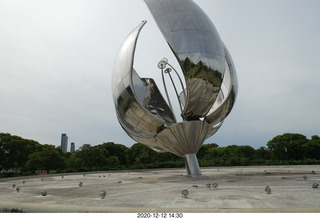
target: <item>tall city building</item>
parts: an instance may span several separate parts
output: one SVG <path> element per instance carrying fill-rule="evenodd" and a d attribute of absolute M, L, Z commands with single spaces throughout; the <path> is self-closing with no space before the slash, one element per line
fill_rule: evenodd
<path fill-rule="evenodd" d="M 73 142 L 71 142 L 70 152 L 72 153 L 75 152 L 75 143 Z"/>
<path fill-rule="evenodd" d="M 61 149 L 63 152 L 67 152 L 68 138 L 68 137 L 64 132 L 61 136 Z"/>

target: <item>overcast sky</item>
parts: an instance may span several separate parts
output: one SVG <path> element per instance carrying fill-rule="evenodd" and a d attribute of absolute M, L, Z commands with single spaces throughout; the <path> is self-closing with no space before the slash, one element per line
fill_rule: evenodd
<path fill-rule="evenodd" d="M 77 149 L 85 143 L 96 145 L 105 142 L 113 142 L 130 146 L 135 143 L 122 129 L 116 118 L 111 92 L 111 83 L 113 63 L 118 50 L 126 36 L 143 20 L 148 21 L 141 34 L 138 45 L 135 63 L 135 67 L 140 76 L 156 78 L 160 75 L 156 65 L 161 58 L 168 57 L 173 62 L 171 53 L 143 0 L 0 0 L 0 132 L 9 133 L 46 144 L 60 145 L 61 133 L 67 133 L 70 142 L 75 142 Z M 320 135 L 320 73 L 319 69 L 320 37 L 320 0 L 194 0 L 209 15 L 230 52 L 236 66 L 239 83 L 238 98 L 232 112 L 226 119 L 221 129 L 205 143 L 215 142 L 221 147 L 233 144 L 242 145 L 250 145 L 256 148 L 263 146 L 275 136 L 285 133 L 301 133 L 309 138 L 313 135 Z"/>

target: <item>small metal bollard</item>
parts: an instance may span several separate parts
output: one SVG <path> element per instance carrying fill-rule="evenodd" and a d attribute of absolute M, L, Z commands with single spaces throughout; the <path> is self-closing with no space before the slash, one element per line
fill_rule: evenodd
<path fill-rule="evenodd" d="M 13 183 L 12 188 L 15 189 L 16 185 L 14 184 Z"/>
<path fill-rule="evenodd" d="M 267 194 L 271 194 L 271 188 L 268 186 L 266 186 L 265 191 Z"/>
<path fill-rule="evenodd" d="M 213 183 L 212 186 L 214 189 L 214 190 L 218 189 L 218 184 L 217 183 Z"/>
<path fill-rule="evenodd" d="M 81 182 L 79 182 L 79 187 L 82 187 L 83 183 Z"/>
<path fill-rule="evenodd" d="M 188 190 L 184 190 L 183 189 L 182 194 L 184 197 L 184 198 L 188 198 L 189 194 L 189 191 Z"/>
<path fill-rule="evenodd" d="M 44 190 L 42 190 L 41 193 L 42 196 L 47 196 L 47 192 Z"/>
<path fill-rule="evenodd" d="M 99 194 L 99 197 L 102 199 L 104 199 L 106 195 L 106 192 L 103 190 L 101 190 Z"/>
<path fill-rule="evenodd" d="M 20 191 L 20 187 L 16 187 L 16 191 L 19 192 Z"/>

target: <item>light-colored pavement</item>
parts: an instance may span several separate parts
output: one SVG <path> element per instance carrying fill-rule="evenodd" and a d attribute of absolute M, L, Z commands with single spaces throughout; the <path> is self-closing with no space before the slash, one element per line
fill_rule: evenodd
<path fill-rule="evenodd" d="M 32 177 L 3 179 L 0 180 L 0 212 L 7 211 L 38 212 L 111 212 L 115 213 L 130 212 L 237 212 L 320 212 L 320 188 L 311 188 L 314 183 L 320 183 L 320 166 L 264 166 L 262 167 L 236 167 L 202 168 L 203 177 L 199 178 L 187 177 L 185 169 L 169 169 L 153 170 L 108 172 L 81 173 L 66 175 L 52 175 Z M 106 196 L 103 200 L 98 196 L 101 190 L 106 190 Z M 207 184 L 217 183 L 219 188 L 207 188 Z M 266 185 L 271 187 L 271 194 L 267 194 L 265 190 Z M 187 198 L 182 195 L 182 190 L 188 190 L 189 194 Z M 19 193 L 11 186 L 14 184 L 20 187 Z M 40 195 L 42 190 L 47 191 L 47 196 Z M 82 188 L 78 185 L 82 181 Z M 265 171 L 271 173 L 266 175 Z"/>

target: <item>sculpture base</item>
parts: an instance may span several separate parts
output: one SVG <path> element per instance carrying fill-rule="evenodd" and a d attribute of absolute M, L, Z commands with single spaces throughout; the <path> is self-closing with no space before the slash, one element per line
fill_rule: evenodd
<path fill-rule="evenodd" d="M 201 169 L 200 169 L 196 155 L 197 154 L 188 154 L 184 157 L 186 168 L 187 168 L 187 172 L 189 176 L 194 177 L 200 177 L 202 176 Z"/>

